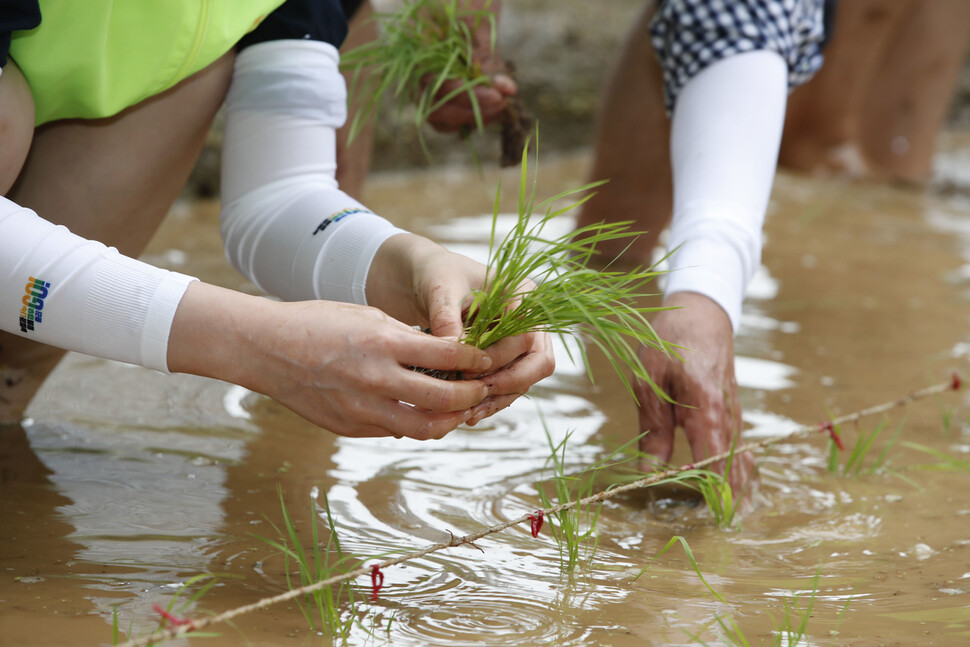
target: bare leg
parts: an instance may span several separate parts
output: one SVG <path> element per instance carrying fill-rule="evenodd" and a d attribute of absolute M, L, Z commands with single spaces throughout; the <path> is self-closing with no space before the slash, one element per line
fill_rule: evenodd
<path fill-rule="evenodd" d="M 118 247 L 123 253 L 135 256 L 141 252 L 168 211 L 187 178 L 200 151 L 213 118 L 224 97 L 231 77 L 233 57 L 231 53 L 173 88 L 111 118 L 99 120 L 65 120 L 37 128 L 25 165 L 8 197 L 53 222 L 65 225 L 74 233 Z M 64 352 L 8 333 L 0 333 L 0 421 L 18 421 L 30 400 Z"/>
<path fill-rule="evenodd" d="M 790 100 L 779 161 L 781 165 L 803 171 L 920 182 L 928 175 L 936 137 L 946 113 L 970 35 L 970 4 L 959 0 L 920 2 L 909 0 L 856 0 L 840 3 L 833 38 L 825 54 L 825 65 L 815 78 L 794 92 Z"/>
<path fill-rule="evenodd" d="M 591 180 L 609 179 L 609 183 L 598 188 L 595 196 L 583 205 L 579 217 L 579 225 L 583 226 L 605 221 L 611 222 L 632 220 L 634 229 L 648 232 L 625 253 L 624 263 L 630 265 L 648 265 L 659 235 L 669 221 L 672 208 L 672 185 L 669 148 L 670 123 L 664 107 L 661 70 L 653 52 L 649 37 L 649 24 L 655 9 L 655 3 L 649 2 L 626 40 L 603 93 L 598 115 Z M 623 251 L 619 244 L 614 248 L 600 248 L 604 260 L 611 260 Z"/>
<path fill-rule="evenodd" d="M 868 83 L 878 68 L 887 48 L 893 46 L 892 34 L 910 6 L 911 0 L 853 0 L 839 3 L 833 37 L 826 50 L 824 66 L 814 78 L 793 92 L 788 104 L 787 115 L 779 159 L 781 165 L 800 171 L 845 173 L 860 176 L 868 174 L 869 170 L 858 144 L 861 110 L 868 92 Z"/>
<path fill-rule="evenodd" d="M 13 61 L 9 61 L 0 77 L 0 194 L 6 195 L 19 174 L 30 149 L 34 128 L 35 107 L 26 81 Z"/>
<path fill-rule="evenodd" d="M 353 142 L 348 145 L 349 125 L 362 106 L 352 95 L 348 104 L 348 122 L 337 132 L 337 168 L 336 177 L 341 190 L 361 201 L 365 180 L 370 168 L 373 150 L 374 132 L 373 118 L 358 132 Z M 365 0 L 351 19 L 349 33 L 341 49 L 347 51 L 376 39 L 378 35 L 375 22 L 369 19 L 374 15 L 370 0 Z M 352 89 L 352 73 L 344 72 L 348 90 Z M 367 76 L 366 69 L 362 74 L 361 81 Z"/>
<path fill-rule="evenodd" d="M 936 139 L 946 117 L 970 41 L 970 4 L 964 0 L 935 0 L 931 2 L 914 2 L 893 35 L 893 46 L 888 48 L 877 73 L 870 83 L 861 118 L 860 139 L 864 154 L 881 174 L 893 179 L 917 182 L 925 180 L 931 172 Z"/>

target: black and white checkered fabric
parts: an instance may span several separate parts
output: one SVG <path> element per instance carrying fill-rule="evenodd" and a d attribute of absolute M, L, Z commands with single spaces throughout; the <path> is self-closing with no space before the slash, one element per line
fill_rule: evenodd
<path fill-rule="evenodd" d="M 672 111 L 680 90 L 694 76 L 713 63 L 736 54 L 757 50 L 775 51 L 787 61 L 789 72 L 789 88 L 794 88 L 811 78 L 823 63 L 822 49 L 826 39 L 825 0 L 663 0 L 651 24 L 651 39 L 663 69 L 665 97 L 668 111 Z"/>

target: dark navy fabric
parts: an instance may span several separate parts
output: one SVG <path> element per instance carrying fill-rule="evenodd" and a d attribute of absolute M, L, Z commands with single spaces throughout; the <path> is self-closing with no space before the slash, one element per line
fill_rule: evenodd
<path fill-rule="evenodd" d="M 347 18 L 340 0 L 287 0 L 284 4 L 277 8 L 251 32 L 242 38 L 238 45 L 239 50 L 257 43 L 287 39 L 304 39 L 326 42 L 339 48 L 347 34 Z"/>
<path fill-rule="evenodd" d="M 342 0 L 341 4 L 345 15 L 348 20 L 351 20 L 361 5 L 363 4 L 364 0 Z"/>
<path fill-rule="evenodd" d="M 7 63 L 7 55 L 10 47 L 12 32 L 36 28 L 40 24 L 41 16 L 38 0 L 0 0 L 0 67 Z"/>

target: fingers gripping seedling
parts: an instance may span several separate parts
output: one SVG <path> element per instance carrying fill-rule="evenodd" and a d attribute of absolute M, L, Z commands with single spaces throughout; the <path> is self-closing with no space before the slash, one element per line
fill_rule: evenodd
<path fill-rule="evenodd" d="M 590 191 L 603 182 L 591 183 L 536 202 L 536 174 L 529 175 L 527 150 L 522 157 L 517 214 L 512 228 L 501 241 L 497 241 L 500 189 L 496 195 L 489 249 L 488 278 L 483 289 L 473 292 L 467 315 L 463 341 L 479 348 L 486 348 L 506 337 L 536 331 L 583 339 L 601 350 L 623 381 L 631 395 L 635 395 L 627 375 L 628 371 L 651 386 L 660 397 L 668 399 L 655 384 L 639 359 L 637 348 L 643 343 L 667 354 L 673 353 L 676 347 L 660 339 L 646 317 L 661 308 L 640 305 L 646 298 L 654 295 L 648 285 L 661 273 L 653 268 L 617 271 L 608 264 L 602 269 L 590 267 L 599 247 L 610 241 L 627 240 L 632 243 L 641 232 L 631 231 L 628 223 L 597 223 L 558 237 L 551 237 L 546 233 L 549 223 L 591 198 Z M 581 358 L 588 373 L 593 378 L 584 348 L 580 343 Z M 562 203 L 577 196 L 576 201 Z"/>

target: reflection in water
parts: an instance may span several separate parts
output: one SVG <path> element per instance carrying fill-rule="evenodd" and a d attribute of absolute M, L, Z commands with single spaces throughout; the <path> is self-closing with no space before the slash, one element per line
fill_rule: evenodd
<path fill-rule="evenodd" d="M 206 570 L 231 575 L 186 613 L 218 612 L 286 589 L 285 560 L 256 537 L 276 538 L 282 499 L 308 544 L 312 487 L 327 491 L 344 549 L 372 562 L 377 555 L 416 548 L 519 516 L 538 507 L 537 481 L 549 475 L 549 446 L 568 435 L 567 469 L 577 471 L 632 438 L 638 422 L 629 394 L 605 363 L 593 356 L 595 386 L 557 343 L 558 372 L 505 412 L 437 442 L 337 439 L 263 397 L 224 384 L 70 356 L 29 410 L 33 423 L 0 436 L 0 644 L 109 643 L 111 608 L 119 607 L 123 629 L 132 621 L 136 632 L 153 625 L 151 603 L 168 601 L 174 586 Z M 546 529 L 536 540 L 521 526 L 461 548 L 439 552 L 387 570 L 379 603 L 362 602 L 363 624 L 352 632 L 351 644 L 438 645 L 506 644 L 611 645 L 688 644 L 693 634 L 722 645 L 715 615 L 733 617 L 754 645 L 774 634 L 786 610 L 819 588 L 809 628 L 812 644 L 829 644 L 833 630 L 848 644 L 911 643 L 961 644 L 970 633 L 970 543 L 966 469 L 916 469 L 934 460 L 903 446 L 910 439 L 952 456 L 970 445 L 963 409 L 950 412 L 951 426 L 944 430 L 940 412 L 960 401 L 955 398 L 892 415 L 882 440 L 899 431 L 898 443 L 883 457 L 890 469 L 849 479 L 829 474 L 824 439 L 781 443 L 760 457 L 762 506 L 736 532 L 713 528 L 702 505 L 680 491 L 641 492 L 609 501 L 600 514 L 597 558 L 571 582 L 560 577 L 559 550 Z M 737 341 L 737 371 L 748 438 L 771 436 L 900 395 L 967 364 L 966 306 L 970 241 L 962 198 L 781 175 L 773 197 L 764 262 L 752 289 Z M 374 178 L 369 204 L 402 224 L 483 261 L 487 254 L 491 197 L 475 173 L 424 174 Z M 253 290 L 228 267 L 222 255 L 213 207 L 176 209 L 150 250 L 150 259 L 237 289 Z M 253 645 L 316 644 L 294 607 L 242 617 L 238 629 Z M 549 195 L 583 182 L 586 157 L 544 159 L 539 191 Z M 719 602 L 707 590 L 678 546 L 652 561 L 674 534 L 686 537 L 708 581 L 728 602 Z M 226 628 L 206 645 L 240 645 L 240 635 Z M 880 421 L 841 430 L 849 444 Z M 689 460 L 685 442 L 679 437 L 674 462 Z M 502 197 L 502 213 L 512 213 L 515 195 Z"/>
<path fill-rule="evenodd" d="M 74 529 L 64 535 L 73 545 L 71 576 L 87 583 L 87 589 L 106 593 L 89 595 L 97 613 L 109 618 L 115 605 L 123 616 L 142 620 L 134 626 L 154 627 L 152 603 L 166 603 L 179 583 L 210 569 L 210 553 L 224 521 L 220 503 L 225 494 L 225 465 L 241 460 L 248 434 L 227 415 L 213 416 L 225 385 L 184 376 L 174 382 L 153 371 L 70 355 L 30 410 L 47 418 L 24 423 L 32 449 L 50 472 L 50 482 L 67 498 L 55 513 Z M 96 421 L 106 410 L 114 413 L 112 421 Z M 125 404 L 119 408 L 117 394 L 124 393 Z M 200 417 L 208 423 L 200 428 Z"/>

